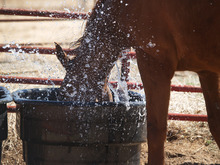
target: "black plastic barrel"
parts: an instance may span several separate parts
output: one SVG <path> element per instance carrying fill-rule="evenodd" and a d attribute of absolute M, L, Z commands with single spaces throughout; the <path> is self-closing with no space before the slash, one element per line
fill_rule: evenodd
<path fill-rule="evenodd" d="M 10 95 L 10 93 L 6 88 L 2 87 L 0 87 L 0 152 L 2 155 L 2 141 L 6 139 L 7 139 L 8 132 L 7 115 L 7 109 L 6 105 L 7 103 L 12 101 L 12 99 Z M 0 156 L 0 163 L 1 161 L 1 154 Z"/>
<path fill-rule="evenodd" d="M 130 102 L 130 107 L 128 107 L 122 103 L 109 102 L 99 103 L 83 103 L 57 101 L 56 97 L 59 89 L 54 89 L 41 89 L 21 90 L 13 93 L 14 100 L 20 107 L 20 113 L 21 117 L 20 126 L 20 136 L 23 142 L 24 158 L 27 164 L 36 165 L 34 164 L 49 165 L 62 164 L 89 165 L 96 165 L 100 164 L 111 165 L 122 164 L 139 165 L 140 163 L 140 157 L 141 143 L 146 141 L 146 116 L 145 103 L 142 101 Z M 130 98 L 138 98 L 136 96 Z"/>

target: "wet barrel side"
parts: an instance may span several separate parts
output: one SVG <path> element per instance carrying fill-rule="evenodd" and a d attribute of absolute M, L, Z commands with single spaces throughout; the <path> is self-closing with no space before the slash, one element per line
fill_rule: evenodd
<path fill-rule="evenodd" d="M 125 165 L 140 165 L 140 156 L 141 146 L 140 144 L 130 145 L 120 145 L 116 146 L 112 145 L 98 145 L 76 146 L 66 146 L 62 144 L 53 145 L 49 144 L 45 144 L 29 143 L 25 142 L 24 146 L 25 148 L 25 162 L 30 165 L 59 165 L 67 164 L 76 165 L 100 165 L 98 164 L 105 165 L 118 165 L 116 164 Z"/>
<path fill-rule="evenodd" d="M 0 87 L 0 155 L 1 153 L 0 157 L 0 161 L 1 163 L 2 148 L 2 144 L 3 140 L 7 139 L 8 134 L 8 130 L 7 113 L 7 108 L 6 104 L 11 101 L 12 101 L 12 99 L 9 92 L 6 88 L 2 87 Z"/>
<path fill-rule="evenodd" d="M 2 144 L 3 140 L 7 139 L 8 132 L 7 117 L 7 111 L 6 104 L 0 104 L 0 153 L 2 153 Z M 0 156 L 0 162 L 1 160 L 1 154 Z"/>
<path fill-rule="evenodd" d="M 144 105 L 134 106 L 127 110 L 125 106 L 110 107 L 108 106 L 103 107 L 99 106 L 95 107 L 78 107 L 64 106 L 42 105 L 26 105 L 28 104 L 22 106 L 20 110 L 21 114 L 21 138 L 24 144 L 24 157 L 27 164 L 89 164 L 130 164 L 134 165 L 140 163 L 140 144 L 146 140 L 146 131 L 145 116 L 140 116 L 140 114 L 144 114 Z"/>

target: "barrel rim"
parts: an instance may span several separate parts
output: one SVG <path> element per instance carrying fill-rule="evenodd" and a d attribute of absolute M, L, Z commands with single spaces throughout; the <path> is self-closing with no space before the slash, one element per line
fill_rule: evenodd
<path fill-rule="evenodd" d="M 30 93 L 38 91 L 41 92 L 46 91 L 50 92 L 49 91 L 57 90 L 60 88 L 34 88 L 30 89 L 26 89 L 18 90 L 12 93 L 12 96 L 15 103 L 20 104 L 51 104 L 55 105 L 72 106 L 77 106 L 82 107 L 87 106 L 91 107 L 98 106 L 127 106 L 125 102 L 112 102 L 108 101 L 100 102 L 85 102 L 67 101 L 63 101 L 45 100 L 38 100 L 34 99 L 22 98 L 19 96 L 19 94 L 24 93 Z M 129 102 L 129 105 L 132 106 L 137 106 L 146 105 L 146 102 L 144 101 L 137 101 L 133 102 Z"/>
<path fill-rule="evenodd" d="M 0 98 L 0 104 L 5 104 L 9 102 L 13 101 L 13 100 L 9 91 L 7 88 L 0 86 L 0 91 L 4 92 L 3 93 L 3 94 L 4 95 L 0 96 L 4 98 Z"/>

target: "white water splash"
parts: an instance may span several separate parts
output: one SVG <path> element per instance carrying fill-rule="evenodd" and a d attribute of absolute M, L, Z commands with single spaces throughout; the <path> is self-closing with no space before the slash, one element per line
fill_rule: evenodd
<path fill-rule="evenodd" d="M 147 48 L 154 48 L 156 45 L 157 44 L 150 41 L 147 45 Z"/>
<path fill-rule="evenodd" d="M 118 84 L 116 89 L 114 89 L 111 85 L 110 83 L 109 86 L 112 91 L 113 91 L 114 95 L 114 99 L 116 103 L 122 102 L 123 103 L 126 105 L 128 111 L 130 108 L 129 98 L 130 99 L 128 92 L 128 89 L 126 81 L 121 81 L 120 70 L 117 64 L 118 63 L 115 63 L 117 71 L 117 80 Z"/>

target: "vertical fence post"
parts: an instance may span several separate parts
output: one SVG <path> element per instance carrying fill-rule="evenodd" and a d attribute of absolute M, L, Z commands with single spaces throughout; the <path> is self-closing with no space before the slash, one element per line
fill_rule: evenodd
<path fill-rule="evenodd" d="M 128 82 L 129 80 L 130 66 L 130 60 L 126 58 L 124 58 L 123 60 L 122 58 L 121 64 L 122 62 L 121 66 L 122 64 L 121 69 L 121 81 L 125 81 Z"/>
<path fill-rule="evenodd" d="M 129 80 L 130 66 L 130 58 L 127 56 L 129 51 L 131 50 L 126 50 L 122 52 L 121 68 L 121 81 L 125 81 L 128 82 Z"/>

